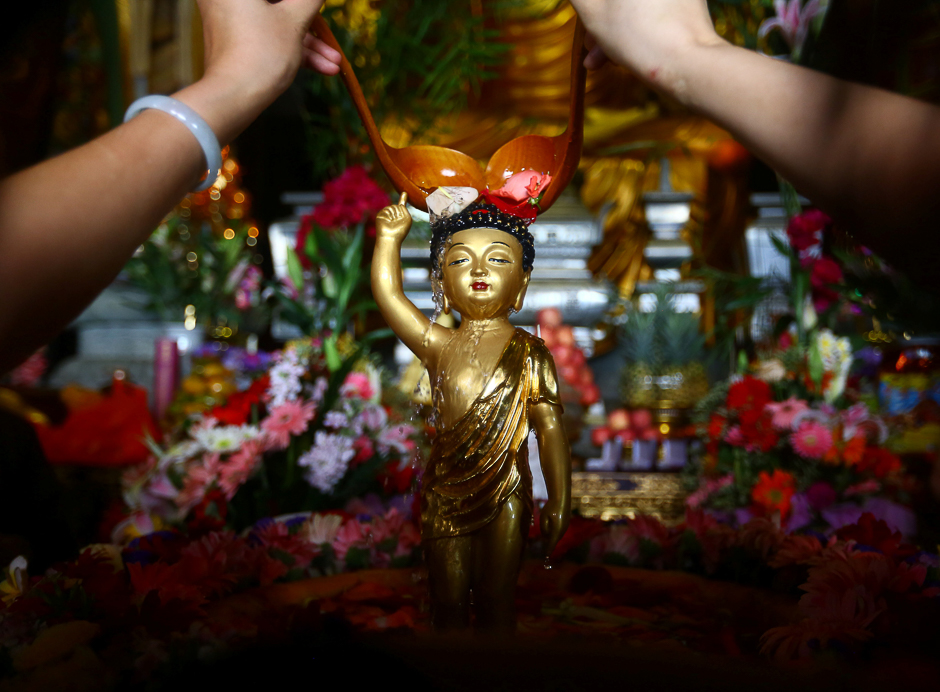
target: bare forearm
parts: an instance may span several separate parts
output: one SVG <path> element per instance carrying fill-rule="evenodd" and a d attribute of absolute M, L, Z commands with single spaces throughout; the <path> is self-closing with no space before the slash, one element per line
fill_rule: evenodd
<path fill-rule="evenodd" d="M 812 200 L 844 222 L 858 238 L 891 258 L 892 254 L 913 269 L 925 264 L 923 257 L 902 256 L 900 245 L 911 247 L 936 246 L 932 221 L 940 211 L 940 198 L 934 194 L 940 181 L 940 112 L 938 108 L 886 92 L 845 82 L 732 46 L 716 35 L 705 0 L 570 0 L 598 44 L 587 61 L 596 67 L 603 53 L 654 86 L 726 128 Z M 895 242 L 903 231 L 905 243 Z"/>
<path fill-rule="evenodd" d="M 147 238 L 166 213 L 194 186 L 205 169 L 203 151 L 187 128 L 170 115 L 148 109 L 128 123 L 83 146 L 31 168 L 0 182 L 0 282 L 5 301 L 0 302 L 0 371 L 7 369 L 60 331 L 112 281 L 137 247 Z M 224 143 L 244 126 L 246 115 L 227 115 L 219 102 L 220 91 L 198 83 L 175 95 L 203 116 Z"/>
<path fill-rule="evenodd" d="M 873 238 L 914 227 L 937 212 L 936 190 L 940 182 L 940 108 L 888 92 L 840 80 L 721 42 L 687 51 L 679 57 L 673 74 L 666 77 L 673 95 L 726 128 L 813 201 L 837 215 L 850 218 L 859 231 Z"/>

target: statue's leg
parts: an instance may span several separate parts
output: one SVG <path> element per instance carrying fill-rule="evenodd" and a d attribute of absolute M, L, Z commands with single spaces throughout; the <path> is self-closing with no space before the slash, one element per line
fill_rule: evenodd
<path fill-rule="evenodd" d="M 515 631 L 515 590 L 526 538 L 531 520 L 531 516 L 523 500 L 514 493 L 504 504 L 496 518 L 474 534 L 474 607 L 477 628 L 495 631 L 510 632 Z"/>
<path fill-rule="evenodd" d="M 436 631 L 463 629 L 469 628 L 470 620 L 471 536 L 459 536 L 457 537 L 430 539 L 423 542 L 426 563 L 428 568 L 432 623 Z"/>

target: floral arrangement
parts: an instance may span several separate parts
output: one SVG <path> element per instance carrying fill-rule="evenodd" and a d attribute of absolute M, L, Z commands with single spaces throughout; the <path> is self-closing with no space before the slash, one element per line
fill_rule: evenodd
<path fill-rule="evenodd" d="M 62 687 L 67 678 L 92 671 L 126 683 L 154 682 L 185 664 L 204 663 L 261 645 L 316 633 L 324 615 L 343 619 L 357 629 L 427 628 L 420 612 L 425 586 L 415 583 L 419 534 L 407 515 L 394 508 L 363 517 L 341 512 L 262 521 L 242 534 L 219 530 L 197 535 L 162 530 L 119 545 L 90 545 L 75 559 L 32 577 L 22 556 L 11 563 L 0 586 L 0 647 L 8 664 L 5 673 L 20 675 L 19 682 Z M 541 561 L 529 563 L 525 588 L 520 589 L 520 626 L 541 639 L 555 631 L 569 638 L 574 631 L 629 640 L 631 645 L 660 642 L 671 633 L 697 651 L 771 656 L 781 661 L 837 653 L 856 661 L 904 637 L 929 647 L 936 642 L 935 620 L 940 604 L 940 558 L 918 550 L 869 514 L 829 538 L 787 534 L 769 520 L 757 518 L 738 530 L 719 523 L 701 511 L 690 511 L 681 525 L 669 528 L 649 516 L 614 524 L 576 518 L 555 555 L 568 557 L 568 564 L 555 563 L 567 587 L 545 579 Z M 747 622 L 726 619 L 742 605 L 768 604 L 766 623 L 749 637 Z M 625 566 L 706 574 L 708 581 L 689 575 L 621 571 Z M 370 573 L 372 578 L 348 579 L 346 574 L 363 568 L 408 568 Z M 721 581 L 773 588 L 777 593 L 742 592 Z M 530 566 L 541 572 L 534 580 Z"/>
<path fill-rule="evenodd" d="M 934 637 L 932 620 L 940 603 L 940 560 L 936 554 L 924 552 L 905 542 L 901 534 L 866 512 L 855 523 L 844 526 L 831 536 L 789 534 L 768 518 L 754 518 L 737 530 L 719 522 L 701 510 L 690 510 L 681 526 L 668 527 L 651 517 L 641 516 L 630 522 L 613 525 L 589 538 L 586 557 L 592 562 L 659 569 L 683 569 L 713 576 L 803 593 L 799 601 L 798 619 L 793 623 L 769 629 L 761 639 L 761 653 L 782 660 L 810 657 L 828 650 L 860 656 L 868 647 L 889 642 L 907 633 L 917 637 Z M 934 614 L 918 620 L 915 611 Z"/>
<path fill-rule="evenodd" d="M 828 532 L 854 522 L 867 510 L 908 536 L 915 532 L 913 513 L 904 506 L 909 503 L 910 480 L 904 472 L 900 459 L 886 448 L 889 428 L 869 407 L 856 387 L 849 385 L 854 356 L 850 340 L 820 326 L 823 321 L 829 324 L 847 303 L 842 298 L 842 272 L 838 263 L 826 252 L 826 231 L 832 221 L 820 212 L 811 210 L 792 217 L 787 229 L 788 244 L 777 241 L 778 250 L 790 260 L 793 313 L 779 319 L 775 332 L 780 337 L 752 363 L 742 361 L 739 375 L 713 389 L 696 408 L 696 420 L 704 447 L 696 462 L 688 468 L 689 506 L 703 508 L 727 521 L 742 524 L 754 516 L 771 518 L 789 530 L 807 527 Z"/>
<path fill-rule="evenodd" d="M 831 530 L 856 520 L 867 509 L 910 536 L 915 530 L 912 513 L 904 507 L 907 487 L 900 460 L 883 446 L 888 434 L 884 423 L 861 402 L 840 409 L 807 391 L 805 373 L 786 369 L 782 379 L 771 384 L 749 374 L 716 391 L 699 410 L 705 450 L 692 472 L 691 484 L 694 490 L 687 500 L 689 506 L 705 508 L 730 522 L 743 523 L 755 516 L 771 517 L 790 530 L 808 527 Z M 839 375 L 828 368 L 828 392 L 836 389 Z"/>
<path fill-rule="evenodd" d="M 391 492 L 403 492 L 410 487 L 413 461 L 419 439 L 416 429 L 405 421 L 408 408 L 389 389 L 384 403 L 380 374 L 349 342 L 337 342 L 345 357 L 337 371 L 329 368 L 323 339 L 307 339 L 293 342 L 275 356 L 270 368 L 243 390 L 230 395 L 225 403 L 193 418 L 172 443 L 162 446 L 152 445 L 152 454 L 146 464 L 129 470 L 124 477 L 124 498 L 133 515 L 130 522 L 151 522 L 153 515 L 166 524 L 189 521 L 199 527 L 246 526 L 263 517 L 283 513 L 343 506 L 349 498 L 384 487 Z"/>
<path fill-rule="evenodd" d="M 323 334 L 323 347 L 332 370 L 338 368 L 340 359 L 337 349 L 337 340 L 344 329 L 351 325 L 361 325 L 366 312 L 375 307 L 368 281 L 369 271 L 366 265 L 365 242 L 366 235 L 374 235 L 375 214 L 390 203 L 389 196 L 369 176 L 364 167 L 350 167 L 340 176 L 324 185 L 324 199 L 311 213 L 301 219 L 295 246 L 288 250 L 288 276 L 275 291 L 281 318 L 299 327 L 304 334 Z M 392 334 L 388 329 L 359 337 L 362 344 Z"/>
<path fill-rule="evenodd" d="M 313 514 L 286 521 L 263 520 L 241 536 L 230 531 L 216 531 L 195 535 L 165 530 L 138 537 L 123 546 L 98 544 L 87 548 L 75 559 L 41 575 L 29 576 L 27 561 L 21 557 L 12 562 L 0 587 L 0 644 L 11 672 L 43 677 L 50 665 L 77 646 L 84 651 L 84 660 L 94 662 L 92 669 L 102 671 L 104 662 L 127 683 L 151 682 L 162 666 L 205 660 L 252 643 L 269 631 L 259 627 L 260 618 L 218 607 L 224 598 L 257 587 L 366 568 L 413 566 L 418 558 L 419 533 L 408 517 L 393 508 L 375 515 L 354 517 L 346 513 Z M 303 607 L 280 612 L 267 607 L 272 632 L 302 631 Z M 66 680 L 54 680 L 43 687 L 62 688 Z M 65 664 L 60 671 L 65 678 L 77 672 Z"/>

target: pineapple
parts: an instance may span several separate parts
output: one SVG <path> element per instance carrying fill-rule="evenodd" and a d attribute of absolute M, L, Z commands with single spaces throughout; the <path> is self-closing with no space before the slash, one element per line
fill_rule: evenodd
<path fill-rule="evenodd" d="M 624 328 L 624 337 L 627 362 L 621 380 L 621 393 L 626 404 L 633 408 L 646 408 L 652 406 L 659 399 L 659 393 L 655 383 L 656 367 L 657 363 L 655 319 L 655 315 L 638 313 L 631 316 Z"/>
<path fill-rule="evenodd" d="M 665 397 L 674 401 L 677 406 L 684 408 L 693 406 L 707 391 L 708 385 L 704 367 L 701 362 L 704 339 L 699 332 L 698 321 L 693 315 L 686 313 L 671 313 L 666 315 L 663 321 L 663 359 L 665 366 L 662 373 L 672 385 L 671 390 L 663 393 Z"/>
<path fill-rule="evenodd" d="M 698 319 L 690 313 L 676 313 L 669 286 L 660 286 L 656 292 L 656 308 L 652 313 L 632 313 L 624 327 L 624 339 L 627 362 L 621 380 L 621 391 L 626 405 L 635 408 L 653 407 L 660 401 L 668 400 L 680 408 L 690 408 L 708 392 L 708 382 L 702 362 L 704 354 L 704 338 L 699 332 Z"/>

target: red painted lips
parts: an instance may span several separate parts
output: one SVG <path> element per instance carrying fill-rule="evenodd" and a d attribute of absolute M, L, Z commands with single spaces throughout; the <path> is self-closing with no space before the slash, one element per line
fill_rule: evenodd
<path fill-rule="evenodd" d="M 471 288 L 476 291 L 483 291 L 488 290 L 489 286 L 487 283 L 480 281 L 472 283 Z"/>

